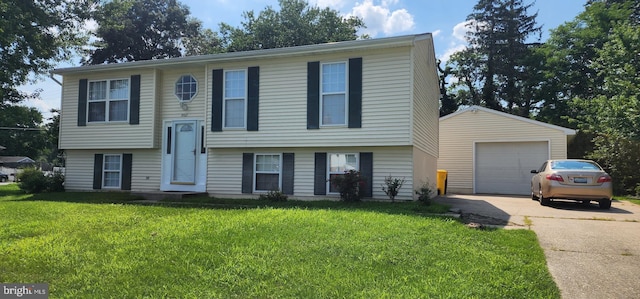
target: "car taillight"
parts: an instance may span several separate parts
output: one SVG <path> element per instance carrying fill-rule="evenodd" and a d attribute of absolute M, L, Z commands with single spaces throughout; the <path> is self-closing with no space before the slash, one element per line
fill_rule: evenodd
<path fill-rule="evenodd" d="M 608 175 L 603 175 L 598 178 L 597 183 L 611 182 L 612 180 L 612 178 Z"/>
<path fill-rule="evenodd" d="M 555 181 L 564 182 L 564 180 L 561 175 L 555 174 L 550 174 L 546 175 L 546 177 L 547 180 Z"/>

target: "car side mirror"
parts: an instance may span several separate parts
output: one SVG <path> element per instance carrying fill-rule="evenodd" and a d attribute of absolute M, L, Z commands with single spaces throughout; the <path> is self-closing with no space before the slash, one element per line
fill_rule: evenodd
<path fill-rule="evenodd" d="M 537 174 L 539 172 L 536 170 L 531 170 L 530 172 L 533 174 Z"/>

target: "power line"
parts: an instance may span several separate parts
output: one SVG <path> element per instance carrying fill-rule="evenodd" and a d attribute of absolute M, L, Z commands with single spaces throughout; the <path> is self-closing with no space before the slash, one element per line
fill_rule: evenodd
<path fill-rule="evenodd" d="M 8 130 L 25 131 L 38 131 L 45 130 L 45 128 L 29 128 L 11 127 L 0 127 L 0 130 Z"/>

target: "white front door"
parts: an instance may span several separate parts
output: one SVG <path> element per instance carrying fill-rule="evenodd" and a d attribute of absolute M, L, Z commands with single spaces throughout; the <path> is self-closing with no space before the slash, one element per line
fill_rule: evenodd
<path fill-rule="evenodd" d="M 173 124 L 174 137 L 170 146 L 173 148 L 171 175 L 171 184 L 195 184 L 196 155 L 197 137 L 197 132 L 196 121 L 175 121 Z"/>
<path fill-rule="evenodd" d="M 202 144 L 204 129 L 201 125 L 202 121 L 192 120 L 176 120 L 172 121 L 166 121 L 164 125 L 163 142 L 162 175 L 161 191 L 185 191 L 204 192 L 206 188 L 206 151 Z"/>

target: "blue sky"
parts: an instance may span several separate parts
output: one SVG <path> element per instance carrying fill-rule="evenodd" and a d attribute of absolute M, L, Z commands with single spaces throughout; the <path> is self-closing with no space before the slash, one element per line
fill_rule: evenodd
<path fill-rule="evenodd" d="M 430 32 L 434 34 L 434 40 L 437 58 L 445 60 L 457 50 L 464 48 L 465 42 L 463 38 L 465 33 L 464 23 L 478 0 L 308 0 L 310 4 L 335 9 L 345 15 L 354 15 L 362 18 L 368 27 L 360 33 L 366 33 L 375 38 Z M 278 0 L 179 0 L 190 8 L 192 15 L 203 22 L 204 27 L 218 32 L 218 23 L 224 22 L 233 26 L 239 26 L 242 19 L 242 12 L 252 10 L 257 13 L 269 5 L 277 9 Z M 543 42 L 548 36 L 549 30 L 565 22 L 573 20 L 584 8 L 585 0 L 536 0 L 531 13 L 538 13 L 537 24 L 543 26 Z M 27 105 L 38 108 L 46 118 L 50 116 L 48 110 L 52 108 L 60 108 L 61 87 L 50 79 L 45 79 L 21 88 L 26 91 L 31 91 L 41 87 L 41 99 L 27 101 Z M 79 58 L 71 62 L 62 64 L 59 67 L 79 66 Z M 525 3 L 530 3 L 534 0 L 524 0 Z"/>

